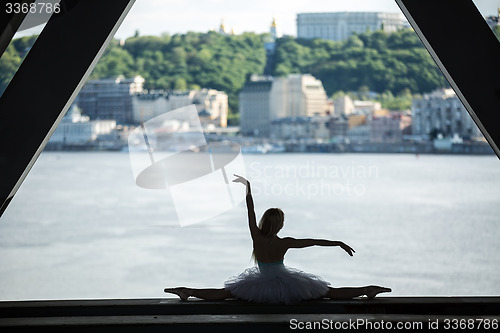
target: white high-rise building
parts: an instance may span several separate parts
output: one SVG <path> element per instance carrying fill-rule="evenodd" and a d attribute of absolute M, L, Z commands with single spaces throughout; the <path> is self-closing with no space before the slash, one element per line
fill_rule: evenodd
<path fill-rule="evenodd" d="M 398 13 L 376 12 L 335 12 L 331 13 L 305 13 L 297 14 L 297 37 L 309 39 L 320 38 L 335 41 L 342 41 L 348 38 L 354 33 L 363 33 L 369 30 L 371 31 L 382 30 L 386 32 L 393 32 L 405 26 L 402 14 Z"/>
<path fill-rule="evenodd" d="M 271 101 L 271 110 L 272 118 L 289 117 L 310 116 L 324 114 L 327 110 L 327 97 L 321 81 L 309 74 L 290 74 L 285 78 L 274 78 Z"/>
<path fill-rule="evenodd" d="M 301 117 L 325 114 L 329 107 L 326 93 L 321 82 L 309 74 L 291 74 L 287 77 L 279 78 L 253 76 L 251 80 L 246 83 L 239 96 L 240 117 L 241 131 L 244 135 L 270 136 L 270 124 L 274 119 L 289 117 Z"/>

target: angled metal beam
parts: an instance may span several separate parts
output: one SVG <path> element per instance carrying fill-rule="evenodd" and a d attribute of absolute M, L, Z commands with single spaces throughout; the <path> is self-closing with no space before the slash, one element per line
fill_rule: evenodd
<path fill-rule="evenodd" d="M 452 1 L 448 0 L 395 0 L 421 40 L 475 122 L 499 158 L 500 157 L 500 44 L 480 13 L 471 0 Z"/>
<path fill-rule="evenodd" d="M 106 47 L 133 4 L 135 0 L 115 0 L 111 1 L 93 0 L 78 1 L 74 0 L 61 0 L 61 13 L 53 15 L 31 49 L 0 99 L 0 217 L 45 146 Z"/>

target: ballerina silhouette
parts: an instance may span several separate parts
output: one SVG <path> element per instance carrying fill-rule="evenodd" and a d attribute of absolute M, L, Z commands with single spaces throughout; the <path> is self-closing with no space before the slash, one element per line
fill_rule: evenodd
<path fill-rule="evenodd" d="M 276 235 L 284 225 L 284 212 L 278 208 L 271 208 L 266 211 L 257 225 L 250 183 L 247 179 L 234 174 L 235 178 L 232 182 L 241 183 L 246 186 L 246 199 L 249 227 L 253 243 L 254 250 L 253 254 L 258 266 L 247 269 L 239 275 L 231 278 L 224 283 L 224 288 L 197 289 L 184 287 L 166 288 L 163 292 L 176 294 L 182 301 L 191 296 L 207 300 L 222 300 L 230 298 L 236 298 L 248 301 L 263 303 L 281 303 L 290 304 L 306 300 L 326 298 L 335 299 L 348 299 L 366 295 L 369 300 L 383 292 L 391 292 L 390 288 L 371 285 L 362 287 L 345 287 L 335 288 L 318 276 L 283 265 L 284 254 L 291 248 L 303 248 L 313 246 L 339 246 L 351 256 L 356 251 L 342 241 L 334 241 L 319 239 L 297 239 L 289 237 L 281 238 Z"/>

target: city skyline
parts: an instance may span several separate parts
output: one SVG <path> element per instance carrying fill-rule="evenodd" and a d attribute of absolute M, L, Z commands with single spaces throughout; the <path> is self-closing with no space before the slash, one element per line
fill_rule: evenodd
<path fill-rule="evenodd" d="M 257 0 L 250 2 L 241 2 L 225 0 L 210 0 L 206 1 L 188 0 L 181 6 L 175 1 L 142 0 L 135 3 L 116 35 L 120 39 L 130 37 L 138 30 L 141 35 L 159 35 L 166 32 L 170 34 L 185 33 L 189 31 L 202 32 L 218 28 L 222 20 L 228 29 L 234 28 L 236 33 L 251 31 L 258 33 L 268 32 L 273 17 L 275 17 L 281 34 L 296 36 L 296 15 L 300 13 L 323 12 L 354 11 L 397 12 L 404 16 L 394 0 L 368 0 L 336 1 L 320 0 L 312 2 L 276 0 L 272 1 Z M 496 15 L 500 0 L 473 0 L 483 16 Z M 163 17 L 157 14 L 160 12 L 168 13 L 170 11 L 174 12 Z"/>
<path fill-rule="evenodd" d="M 277 20 L 279 33 L 289 35 L 296 36 L 296 17 L 298 13 L 355 11 L 382 12 L 401 12 L 394 0 L 368 0 L 336 1 L 320 0 L 310 3 L 299 1 L 276 0 L 271 2 L 262 0 L 258 0 L 251 2 L 241 2 L 225 0 L 210 0 L 206 1 L 190 0 L 181 3 L 171 0 L 164 1 L 154 0 L 137 0 L 115 35 L 119 39 L 125 39 L 134 35 L 137 30 L 142 35 L 154 35 L 184 33 L 189 31 L 200 32 L 206 32 L 212 29 L 218 30 L 222 21 L 228 30 L 233 28 L 236 34 L 248 31 L 259 33 L 268 32 L 273 18 Z M 483 16 L 497 15 L 500 4 L 500 0 L 472 0 Z M 41 32 L 41 26 L 15 34 L 19 37 L 35 34 Z"/>

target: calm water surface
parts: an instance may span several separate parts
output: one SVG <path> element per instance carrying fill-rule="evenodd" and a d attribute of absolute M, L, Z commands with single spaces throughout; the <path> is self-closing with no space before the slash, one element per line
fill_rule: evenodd
<path fill-rule="evenodd" d="M 270 207 L 281 207 L 285 212 L 285 226 L 279 235 L 286 236 L 342 240 L 357 250 L 353 258 L 340 249 L 315 247 L 289 251 L 285 259 L 286 264 L 321 276 L 336 286 L 378 284 L 391 287 L 394 295 L 500 295 L 500 162 L 495 156 L 463 156 L 356 154 L 279 154 L 275 155 L 244 155 L 246 173 L 252 182 L 257 216 Z M 169 190 L 144 190 L 135 185 L 127 153 L 51 153 L 42 154 L 16 196 L 0 220 L 0 299 L 148 298 L 165 296 L 162 289 L 168 286 L 222 287 L 224 280 L 250 266 L 251 246 L 244 202 L 213 219 L 185 227 L 180 227 Z"/>

